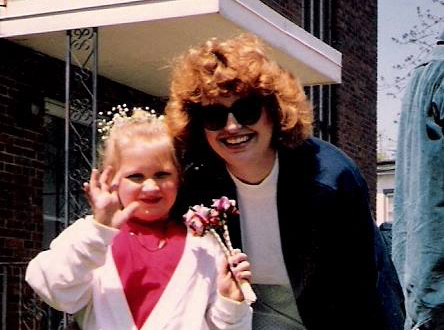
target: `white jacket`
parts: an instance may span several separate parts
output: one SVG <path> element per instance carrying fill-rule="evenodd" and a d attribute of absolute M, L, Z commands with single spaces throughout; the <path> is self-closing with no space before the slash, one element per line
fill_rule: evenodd
<path fill-rule="evenodd" d="M 90 215 L 84 219 L 80 219 L 66 229 L 52 242 L 49 250 L 41 252 L 29 263 L 26 274 L 26 280 L 42 299 L 52 307 L 74 315 L 82 330 L 137 330 L 127 303 L 118 272 L 113 259 L 110 245 L 118 230 L 101 225 L 94 221 Z M 156 305 L 140 330 L 195 330 L 216 329 L 247 330 L 251 329 L 252 310 L 245 301 L 239 302 L 227 299 L 217 293 L 217 259 L 223 253 L 213 236 L 195 237 L 188 233 L 183 254 L 170 280 Z"/>

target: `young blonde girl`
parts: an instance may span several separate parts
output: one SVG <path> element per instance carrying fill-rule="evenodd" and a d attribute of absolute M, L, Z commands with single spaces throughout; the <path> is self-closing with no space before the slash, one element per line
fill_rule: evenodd
<path fill-rule="evenodd" d="M 175 202 L 179 183 L 179 168 L 172 141 L 162 120 L 141 110 L 137 110 L 129 117 L 122 113 L 103 129 L 108 136 L 103 144 L 101 171 L 94 169 L 89 182 L 84 187 L 93 210 L 93 215 L 77 221 L 60 234 L 51 244 L 50 249 L 39 253 L 29 264 L 26 275 L 26 280 L 46 303 L 59 310 L 74 314 L 81 329 L 87 330 L 186 329 L 251 329 L 251 309 L 245 301 L 233 277 L 250 280 L 251 276 L 245 254 L 237 253 L 227 262 L 215 239 L 210 236 L 195 237 L 188 233 L 180 219 L 173 218 L 170 211 Z M 228 262 L 232 265 L 230 272 Z"/>

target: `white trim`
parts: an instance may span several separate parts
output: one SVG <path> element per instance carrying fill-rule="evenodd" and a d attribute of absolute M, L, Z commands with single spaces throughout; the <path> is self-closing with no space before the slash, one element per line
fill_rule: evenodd
<path fill-rule="evenodd" d="M 272 45 L 276 47 L 310 67 L 318 67 L 319 71 L 329 75 L 331 80 L 339 83 L 341 80 L 342 54 L 303 29 L 277 13 L 269 7 L 261 2 L 256 0 L 220 0 L 220 13 L 224 16 L 240 26 L 253 32 Z"/>
<path fill-rule="evenodd" d="M 27 0 L 25 1 L 11 1 L 8 5 L 8 9 L 0 10 L 0 37 L 6 37 L 66 30 L 78 28 L 98 27 L 112 25 L 147 21 L 196 15 L 214 13 L 218 11 L 218 0 L 163 0 L 158 1 L 146 0 L 129 0 L 123 1 L 111 0 L 105 1 L 83 0 L 77 5 L 68 5 L 59 0 L 48 0 L 44 1 L 45 6 L 34 5 L 41 0 Z M 48 5 L 62 3 L 63 4 L 50 7 Z"/>
<path fill-rule="evenodd" d="M 377 176 L 387 176 L 394 175 L 395 171 L 393 170 L 389 170 L 391 171 L 381 172 L 377 173 Z"/>
<path fill-rule="evenodd" d="M 38 0 L 39 1 L 31 0 L 24 0 L 20 1 L 16 0 L 9 0 L 7 18 L 22 18 L 27 16 L 46 15 L 53 15 L 57 13 L 67 12 L 71 11 L 103 8 L 116 5 L 123 5 L 134 4 L 138 2 L 148 1 L 146 0 L 84 0 L 72 1 Z"/>

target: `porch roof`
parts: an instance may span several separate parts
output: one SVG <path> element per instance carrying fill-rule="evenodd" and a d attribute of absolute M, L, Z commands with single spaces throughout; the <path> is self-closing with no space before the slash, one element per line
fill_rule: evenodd
<path fill-rule="evenodd" d="M 48 55 L 63 60 L 65 56 L 65 30 L 90 27 L 99 27 L 99 74 L 118 82 L 153 95 L 164 96 L 168 94 L 168 85 L 171 60 L 192 45 L 197 45 L 211 37 L 225 38 L 247 31 L 255 33 L 268 44 L 270 56 L 299 77 L 304 85 L 336 83 L 341 82 L 341 53 L 326 44 L 279 14 L 258 0 L 100 0 L 61 1 L 57 0 L 10 0 L 5 8 L 0 8 L 0 36 Z"/>

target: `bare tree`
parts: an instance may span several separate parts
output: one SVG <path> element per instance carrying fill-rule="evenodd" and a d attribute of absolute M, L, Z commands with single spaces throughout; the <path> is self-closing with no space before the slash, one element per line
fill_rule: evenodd
<path fill-rule="evenodd" d="M 396 147 L 396 141 L 395 141 L 391 138 L 389 136 L 386 132 L 378 132 L 377 137 L 377 161 L 380 162 L 378 161 L 390 160 L 395 159 Z"/>
<path fill-rule="evenodd" d="M 416 7 L 419 24 L 414 25 L 406 32 L 399 37 L 391 37 L 394 43 L 401 47 L 408 46 L 410 50 L 412 45 L 416 51 L 406 53 L 408 54 L 400 64 L 393 65 L 392 68 L 398 72 L 394 79 L 389 81 L 383 76 L 379 76 L 379 88 L 386 91 L 386 95 L 391 96 L 395 98 L 399 96 L 406 86 L 411 74 L 412 69 L 422 62 L 435 45 L 437 39 L 444 27 L 444 0 L 433 0 L 429 5 L 433 3 L 438 5 L 439 10 L 432 10 L 424 5 Z"/>

